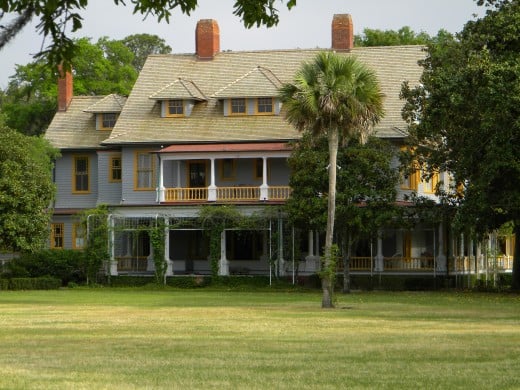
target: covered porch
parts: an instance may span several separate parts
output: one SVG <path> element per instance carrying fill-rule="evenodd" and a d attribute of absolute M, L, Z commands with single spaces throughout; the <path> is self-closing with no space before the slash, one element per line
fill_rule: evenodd
<path fill-rule="evenodd" d="M 254 202 L 285 201 L 290 196 L 289 177 L 289 169 L 286 161 L 290 154 L 290 149 L 287 143 L 241 143 L 219 144 L 188 144 L 172 145 L 159 151 L 159 186 L 157 190 L 157 202 L 162 203 L 211 202 Z"/>

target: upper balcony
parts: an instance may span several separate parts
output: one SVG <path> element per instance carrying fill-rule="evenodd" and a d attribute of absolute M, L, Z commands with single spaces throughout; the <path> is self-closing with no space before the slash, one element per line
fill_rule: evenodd
<path fill-rule="evenodd" d="M 236 144 L 194 144 L 173 145 L 163 149 L 158 153 L 160 162 L 159 177 L 158 202 L 163 203 L 211 202 L 276 202 L 285 201 L 290 196 L 289 177 L 289 169 L 286 161 L 290 154 L 290 150 L 287 143 L 238 143 Z"/>

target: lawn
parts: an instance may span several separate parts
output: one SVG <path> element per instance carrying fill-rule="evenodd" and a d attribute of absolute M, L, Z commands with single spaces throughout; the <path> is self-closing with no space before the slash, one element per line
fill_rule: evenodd
<path fill-rule="evenodd" d="M 357 293 L 340 297 L 335 310 L 321 310 L 319 293 L 253 292 L 194 290 L 172 290 L 100 289 L 68 289 L 53 291 L 0 292 L 0 389 L 231 389 L 334 389 L 338 388 L 413 389 L 520 389 L 520 295 L 461 293 Z"/>

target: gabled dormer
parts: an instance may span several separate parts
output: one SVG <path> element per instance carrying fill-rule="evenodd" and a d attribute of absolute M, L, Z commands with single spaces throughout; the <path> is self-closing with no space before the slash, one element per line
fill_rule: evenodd
<path fill-rule="evenodd" d="M 198 102 L 207 101 L 207 99 L 197 86 L 191 81 L 180 78 L 165 86 L 150 96 L 149 98 L 158 101 L 161 106 L 161 117 L 166 118 L 185 117 L 189 117 L 194 106 Z"/>
<path fill-rule="evenodd" d="M 236 80 L 216 92 L 213 97 L 222 102 L 224 116 L 271 115 L 279 115 L 281 104 L 277 97 L 279 88 L 282 84 L 280 80 L 268 69 L 264 67 L 258 66 L 253 69 Z"/>
<path fill-rule="evenodd" d="M 83 111 L 95 114 L 96 130 L 112 130 L 116 123 L 120 113 L 123 108 L 127 98 L 116 94 L 109 94 Z"/>

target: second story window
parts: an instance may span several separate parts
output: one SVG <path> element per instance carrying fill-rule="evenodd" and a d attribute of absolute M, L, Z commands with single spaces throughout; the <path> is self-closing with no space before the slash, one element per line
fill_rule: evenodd
<path fill-rule="evenodd" d="M 232 98 L 230 104 L 231 108 L 230 113 L 233 115 L 241 115 L 246 114 L 246 99 L 244 98 Z"/>
<path fill-rule="evenodd" d="M 89 192 L 89 160 L 87 156 L 74 156 L 73 175 L 73 193 L 85 193 Z"/>
<path fill-rule="evenodd" d="M 257 113 L 260 114 L 272 114 L 273 112 L 273 99 L 271 98 L 258 98 L 257 101 Z"/>
<path fill-rule="evenodd" d="M 120 182 L 122 178 L 122 166 L 121 157 L 119 156 L 112 156 L 110 160 L 110 166 L 109 181 L 114 182 Z"/>
<path fill-rule="evenodd" d="M 154 164 L 153 155 L 147 152 L 136 152 L 135 173 L 135 190 L 154 190 Z"/>
<path fill-rule="evenodd" d="M 177 99 L 175 100 L 169 100 L 168 103 L 167 112 L 167 116 L 184 116 L 184 104 L 183 100 L 179 100 Z"/>
<path fill-rule="evenodd" d="M 117 119 L 117 114 L 115 113 L 104 113 L 100 115 L 102 116 L 101 120 L 101 129 L 111 129 L 115 126 Z"/>

